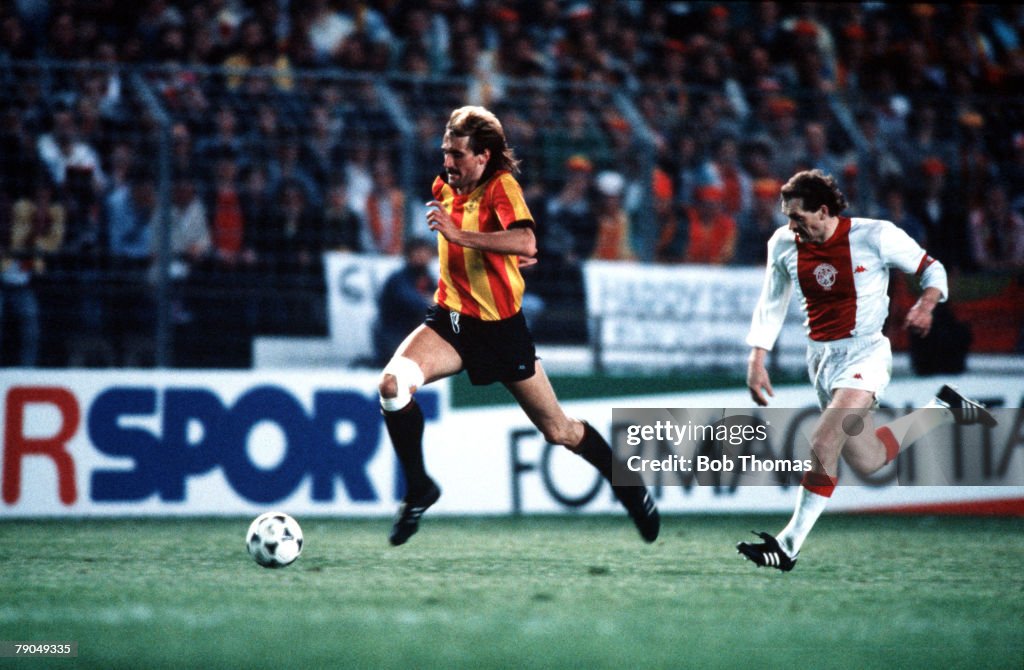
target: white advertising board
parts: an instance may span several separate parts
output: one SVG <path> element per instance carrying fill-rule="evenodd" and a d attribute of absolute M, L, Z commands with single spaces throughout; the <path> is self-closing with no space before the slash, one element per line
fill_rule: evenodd
<path fill-rule="evenodd" d="M 0 517 L 251 514 L 275 506 L 299 515 L 390 516 L 401 496 L 396 464 L 378 407 L 375 373 L 304 371 L 293 372 L 37 371 L 1 373 L 3 435 Z M 581 458 L 545 442 L 516 405 L 452 410 L 446 382 L 421 388 L 417 395 L 426 416 L 425 453 L 428 469 L 445 491 L 433 513 L 478 514 L 620 512 L 608 487 Z M 1024 486 L 839 486 L 829 509 L 854 510 L 1001 500 L 1024 502 Z M 795 489 L 776 486 L 716 487 L 661 486 L 655 493 L 664 512 L 789 511 Z M 568 413 L 587 420 L 608 436 L 614 408 L 751 407 L 744 388 L 712 393 L 685 393 L 564 403 Z M 1020 408 L 1024 385 L 1014 377 L 967 375 L 951 381 L 996 406 Z M 1024 417 L 1018 409 L 1005 411 L 1014 419 L 991 450 L 966 450 L 965 459 L 996 458 L 1016 473 L 1024 469 Z M 889 407 L 920 407 L 934 394 L 941 382 L 927 379 L 895 380 L 885 399 Z M 776 389 L 775 407 L 814 407 L 809 385 Z"/>
<path fill-rule="evenodd" d="M 338 252 L 324 253 L 324 264 L 326 279 L 328 318 L 331 341 L 341 361 L 348 364 L 373 355 L 372 333 L 377 314 L 377 297 L 381 288 L 391 273 L 402 265 L 402 258 L 397 256 L 377 256 Z"/>
<path fill-rule="evenodd" d="M 590 261 L 584 264 L 586 307 L 591 326 L 591 343 L 598 347 L 604 369 L 636 368 L 667 370 L 694 367 L 733 368 L 744 365 L 750 349 L 744 344 L 753 311 L 762 288 L 764 272 L 762 268 L 688 265 L 662 265 L 601 261 Z M 778 342 L 780 361 L 787 366 L 801 366 L 806 342 L 799 305 L 794 299 Z"/>
<path fill-rule="evenodd" d="M 392 515 L 398 496 L 395 461 L 380 416 L 376 373 L 302 371 L 298 372 L 40 371 L 0 373 L 4 432 L 0 479 L 0 516 L 109 515 L 210 515 L 258 512 L 272 506 L 303 514 Z M 418 394 L 426 417 L 426 439 L 440 443 L 439 421 L 446 405 L 447 384 L 438 384 Z"/>

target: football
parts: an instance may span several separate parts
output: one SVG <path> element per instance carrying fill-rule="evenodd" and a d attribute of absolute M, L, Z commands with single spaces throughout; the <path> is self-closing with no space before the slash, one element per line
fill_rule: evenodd
<path fill-rule="evenodd" d="M 271 568 L 280 568 L 292 564 L 301 554 L 303 543 L 303 536 L 301 528 L 295 519 L 284 513 L 276 511 L 260 514 L 250 525 L 246 537 L 246 547 L 251 557 L 261 566 Z"/>

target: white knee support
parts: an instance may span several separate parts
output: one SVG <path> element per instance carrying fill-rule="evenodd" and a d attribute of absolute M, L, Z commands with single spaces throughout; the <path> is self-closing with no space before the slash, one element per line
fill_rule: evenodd
<path fill-rule="evenodd" d="M 402 356 L 394 356 L 385 367 L 382 374 L 389 374 L 395 377 L 397 384 L 397 395 L 393 398 L 380 397 L 381 406 L 386 411 L 397 411 L 405 407 L 411 401 L 413 392 L 424 383 L 425 379 L 424 375 L 416 362 L 409 358 Z"/>

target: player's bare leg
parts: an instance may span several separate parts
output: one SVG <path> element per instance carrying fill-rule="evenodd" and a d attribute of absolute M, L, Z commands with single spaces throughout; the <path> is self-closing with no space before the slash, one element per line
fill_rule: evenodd
<path fill-rule="evenodd" d="M 585 427 L 584 422 L 566 415 L 560 404 L 539 359 L 535 364 L 535 374 L 524 380 L 505 384 L 533 424 L 540 430 L 547 441 L 553 444 L 558 444 L 578 453 L 580 443 L 584 438 Z"/>
<path fill-rule="evenodd" d="M 452 346 L 433 330 L 427 326 L 421 324 L 408 335 L 399 346 L 394 355 L 408 358 L 415 362 L 424 376 L 424 385 L 455 374 L 461 370 L 463 364 L 461 358 Z M 396 392 L 394 376 L 386 372 L 382 374 L 381 387 L 387 386 L 388 397 L 395 397 Z"/>
<path fill-rule="evenodd" d="M 858 421 L 855 416 L 846 420 L 842 427 L 847 436 L 847 440 L 842 452 L 842 458 L 855 472 L 861 475 L 868 475 L 878 471 L 887 463 L 886 450 L 884 446 L 877 436 L 872 412 L 868 412 Z"/>
<path fill-rule="evenodd" d="M 996 419 L 982 404 L 964 396 L 950 386 L 943 386 L 934 399 L 921 408 L 895 419 L 876 429 L 868 415 L 863 426 L 853 424 L 847 428 L 853 430 L 842 456 L 857 473 L 864 475 L 873 474 L 897 457 L 900 451 L 941 426 L 957 423 L 964 425 L 979 424 L 990 427 L 996 426 Z"/>
<path fill-rule="evenodd" d="M 875 429 L 870 410 L 875 399 L 870 392 L 853 389 L 838 389 L 812 434 L 812 471 L 804 478 L 795 512 L 789 524 L 776 538 L 767 533 L 758 533 L 764 543 L 741 543 L 736 546 L 740 552 L 759 565 L 768 565 L 783 570 L 792 569 L 801 546 L 827 502 L 835 485 L 839 455 L 857 472 L 863 475 L 872 474 L 896 458 L 901 449 L 941 426 L 954 423 L 983 425 L 989 427 L 996 425 L 996 419 L 982 404 L 964 396 L 952 387 L 943 386 L 935 398 L 924 407 Z"/>
<path fill-rule="evenodd" d="M 860 389 L 840 388 L 833 391 L 832 400 L 822 413 L 811 436 L 812 472 L 835 478 L 837 474 L 839 458 L 844 455 L 852 434 L 857 433 L 857 427 L 869 419 L 869 411 L 875 403 L 874 393 Z"/>
<path fill-rule="evenodd" d="M 561 445 L 577 453 L 594 466 L 612 485 L 613 492 L 626 509 L 644 540 L 651 543 L 656 539 L 660 530 L 660 516 L 653 500 L 639 476 L 618 464 L 610 447 L 601 435 L 588 424 L 565 414 L 540 362 L 536 361 L 536 374 L 525 380 L 505 384 L 530 419 L 541 431 L 548 442 Z"/>
<path fill-rule="evenodd" d="M 803 478 L 794 512 L 788 524 L 779 534 L 777 539 L 782 548 L 790 557 L 795 559 L 804 541 L 832 496 L 837 480 L 839 458 L 843 455 L 851 432 L 850 427 L 862 421 L 875 402 L 874 393 L 859 389 L 841 388 L 834 391 L 829 405 L 824 411 L 811 436 L 812 470 Z"/>
<path fill-rule="evenodd" d="M 835 488 L 838 462 L 847 445 L 853 425 L 864 421 L 875 400 L 871 392 L 858 389 L 843 388 L 834 390 L 829 406 L 824 410 L 811 435 L 812 469 L 804 476 L 793 515 L 785 528 L 775 537 L 767 533 L 755 533 L 763 539 L 761 543 L 739 543 L 736 550 L 759 566 L 766 566 L 789 572 L 794 566 L 802 544 L 827 504 Z"/>
<path fill-rule="evenodd" d="M 419 386 L 459 372 L 463 362 L 455 349 L 429 327 L 421 325 L 404 340 L 382 373 L 379 388 L 384 421 L 406 480 L 407 490 L 388 540 L 394 545 L 404 544 L 418 529 L 420 517 L 440 496 L 440 489 L 425 471 L 422 442 L 424 419 L 421 409 L 412 396 Z"/>

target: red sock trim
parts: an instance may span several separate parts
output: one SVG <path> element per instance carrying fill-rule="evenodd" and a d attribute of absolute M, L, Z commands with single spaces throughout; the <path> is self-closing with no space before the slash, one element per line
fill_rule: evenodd
<path fill-rule="evenodd" d="M 826 474 L 817 473 L 808 471 L 804 475 L 801 483 L 804 488 L 818 495 L 828 498 L 832 496 L 837 483 L 837 479 Z"/>
<path fill-rule="evenodd" d="M 899 444 L 891 430 L 886 425 L 876 429 L 876 435 L 885 447 L 886 451 L 886 463 L 892 462 L 898 455 L 900 448 Z"/>

